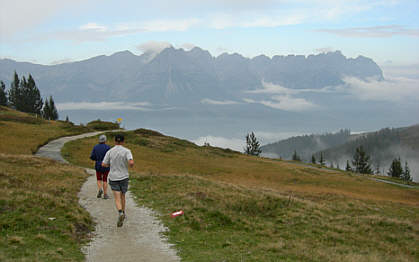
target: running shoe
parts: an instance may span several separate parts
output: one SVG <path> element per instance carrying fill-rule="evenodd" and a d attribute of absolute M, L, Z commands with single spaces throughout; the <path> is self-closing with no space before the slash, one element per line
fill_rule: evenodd
<path fill-rule="evenodd" d="M 98 192 L 97 197 L 97 198 L 101 198 L 103 192 L 101 188 Z"/>

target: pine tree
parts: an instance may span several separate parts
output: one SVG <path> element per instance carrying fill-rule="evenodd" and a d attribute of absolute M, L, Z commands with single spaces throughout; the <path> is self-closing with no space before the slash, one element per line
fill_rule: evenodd
<path fill-rule="evenodd" d="M 325 160 L 323 154 L 323 152 L 321 152 L 320 157 L 319 164 L 322 166 L 326 165 L 325 164 Z"/>
<path fill-rule="evenodd" d="M 58 113 L 53 100 L 52 96 L 50 96 L 49 99 L 45 99 L 45 103 L 42 111 L 42 115 L 44 119 L 51 120 L 57 120 L 58 118 Z"/>
<path fill-rule="evenodd" d="M 330 168 L 334 168 L 333 162 L 330 163 Z"/>
<path fill-rule="evenodd" d="M 407 160 L 405 163 L 405 167 L 402 174 L 401 178 L 405 181 L 412 181 L 412 178 L 410 174 L 410 168 L 408 166 Z"/>
<path fill-rule="evenodd" d="M 52 97 L 53 96 L 50 96 L 49 103 L 49 107 L 51 111 L 51 120 L 57 120 L 59 116 L 58 113 L 57 109 L 56 109 L 54 101 Z"/>
<path fill-rule="evenodd" d="M 353 171 L 352 168 L 349 163 L 349 160 L 347 160 L 347 162 L 345 170 L 349 172 L 352 172 Z"/>
<path fill-rule="evenodd" d="M 40 93 L 32 76 L 30 73 L 27 81 L 23 78 L 23 89 L 24 105 L 21 107 L 25 108 L 21 111 L 40 115 L 43 106 L 43 102 Z"/>
<path fill-rule="evenodd" d="M 5 89 L 5 85 L 3 81 L 0 81 L 0 106 L 7 106 L 7 98 Z"/>
<path fill-rule="evenodd" d="M 297 161 L 301 161 L 301 160 L 296 151 L 295 149 L 292 157 L 292 160 Z"/>
<path fill-rule="evenodd" d="M 20 82 L 18 74 L 17 74 L 15 70 L 13 80 L 11 83 L 10 88 L 8 92 L 9 101 L 10 105 L 11 106 L 16 109 L 17 109 L 21 102 Z"/>
<path fill-rule="evenodd" d="M 14 79 L 11 84 L 11 87 L 9 91 L 9 101 L 11 106 L 17 110 L 24 112 L 37 114 L 41 114 L 41 111 L 43 104 L 39 89 L 36 87 L 36 83 L 30 73 L 27 81 L 24 75 L 20 81 L 16 72 L 14 72 Z"/>
<path fill-rule="evenodd" d="M 312 158 L 311 160 L 312 164 L 316 164 L 316 160 L 314 155 L 313 153 Z"/>
<path fill-rule="evenodd" d="M 392 177 L 401 178 L 401 177 L 403 173 L 403 169 L 401 163 L 400 156 L 399 158 L 395 158 L 392 162 L 392 163 L 387 173 L 388 175 Z"/>
<path fill-rule="evenodd" d="M 261 152 L 260 145 L 256 137 L 253 132 L 249 134 L 247 134 L 246 138 L 246 142 L 245 153 L 249 155 L 252 155 L 259 156 Z"/>
<path fill-rule="evenodd" d="M 42 117 L 47 120 L 51 119 L 50 118 L 50 111 L 51 111 L 49 107 L 49 103 L 48 99 L 45 99 L 45 100 L 42 112 Z"/>
<path fill-rule="evenodd" d="M 356 151 L 353 157 L 352 163 L 354 167 L 354 171 L 358 173 L 368 174 L 372 174 L 372 172 L 373 172 L 369 163 L 369 161 L 370 157 L 366 154 L 361 144 L 357 149 L 356 147 Z"/>

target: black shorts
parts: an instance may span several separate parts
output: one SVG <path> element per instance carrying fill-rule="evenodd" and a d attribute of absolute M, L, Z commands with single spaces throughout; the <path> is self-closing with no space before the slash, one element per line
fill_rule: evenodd
<path fill-rule="evenodd" d="M 122 180 L 116 181 L 109 180 L 109 185 L 110 185 L 112 190 L 115 191 L 119 191 L 123 193 L 124 195 L 127 192 L 128 188 L 128 186 L 129 178 L 127 178 Z"/>

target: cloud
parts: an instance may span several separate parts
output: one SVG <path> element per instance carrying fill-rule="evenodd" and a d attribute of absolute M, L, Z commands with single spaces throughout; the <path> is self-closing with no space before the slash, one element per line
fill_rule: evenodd
<path fill-rule="evenodd" d="M 260 89 L 245 91 L 246 93 L 255 94 L 280 94 L 289 95 L 298 94 L 300 91 L 298 89 L 294 89 L 286 88 L 280 85 L 275 84 L 263 81 L 262 82 L 262 89 Z"/>
<path fill-rule="evenodd" d="M 148 41 L 137 46 L 138 47 L 136 48 L 144 53 L 153 53 L 157 54 L 161 52 L 163 50 L 172 46 L 169 42 L 159 41 Z"/>
<path fill-rule="evenodd" d="M 211 146 L 225 148 L 229 148 L 238 151 L 243 152 L 243 149 L 245 145 L 245 141 L 243 137 L 243 139 L 233 138 L 229 138 L 213 136 L 203 136 L 205 137 L 200 137 L 191 141 L 195 143 L 196 144 L 201 146 L 205 143 L 209 143 Z"/>
<path fill-rule="evenodd" d="M 336 50 L 334 48 L 330 47 L 322 47 L 324 48 L 320 48 L 314 49 L 315 54 L 316 53 L 324 53 L 335 52 Z"/>
<path fill-rule="evenodd" d="M 99 25 L 95 23 L 90 23 L 80 26 L 80 30 L 84 30 L 95 31 L 102 32 L 107 31 L 107 27 L 100 25 Z"/>
<path fill-rule="evenodd" d="M 68 1 L 44 0 L 31 1 L 23 0 L 15 0 L 11 1 L 7 0 L 0 0 L 0 40 L 12 36 L 17 33 L 31 28 L 40 24 L 48 19 L 62 10 L 68 9 L 71 6 L 76 6 L 84 2 L 80 0 Z"/>
<path fill-rule="evenodd" d="M 273 108 L 287 111 L 298 112 L 310 110 L 319 108 L 319 106 L 310 102 L 303 98 L 298 98 L 294 96 L 304 92 L 313 92 L 322 93 L 329 92 L 329 87 L 321 89 L 294 89 L 286 88 L 280 85 L 275 84 L 262 81 L 263 88 L 254 90 L 245 91 L 245 93 L 252 94 L 269 94 L 274 95 L 268 100 L 261 100 L 257 101 L 253 99 L 248 98 L 242 99 L 247 103 L 255 103 L 264 105 Z"/>
<path fill-rule="evenodd" d="M 146 102 L 136 102 L 132 103 L 126 102 L 67 102 L 63 103 L 57 103 L 57 109 L 60 110 L 132 110 L 147 111 L 151 111 L 152 109 L 148 107 L 152 104 Z"/>
<path fill-rule="evenodd" d="M 319 29 L 315 31 L 319 32 L 323 32 L 333 34 L 344 37 L 361 38 L 387 38 L 395 36 L 402 36 L 419 37 L 419 28 L 410 29 L 399 25 L 389 25 L 385 26 L 361 27 L 346 28 L 338 29 Z"/>
<path fill-rule="evenodd" d="M 419 101 L 419 79 L 414 79 L 403 77 L 399 77 L 387 78 L 383 81 L 378 81 L 374 79 L 370 79 L 366 81 L 353 77 L 346 77 L 342 79 L 346 84 L 340 88 L 361 100 L 370 101 L 387 101 L 399 103 L 401 102 L 405 103 L 409 101 L 414 102 Z"/>
<path fill-rule="evenodd" d="M 202 104 L 219 105 L 226 105 L 241 104 L 238 102 L 229 100 L 219 101 L 206 98 L 204 99 L 202 99 L 201 102 Z"/>
<path fill-rule="evenodd" d="M 310 102 L 303 98 L 295 98 L 290 96 L 284 95 L 279 95 L 271 97 L 269 100 L 257 100 L 246 98 L 242 100 L 248 103 L 250 103 L 261 104 L 271 108 L 294 112 L 299 112 L 311 110 L 320 108 L 321 107 L 317 105 Z"/>
<path fill-rule="evenodd" d="M 179 47 L 187 51 L 191 50 L 195 47 L 197 46 L 191 43 L 185 43 L 179 46 Z"/>
<path fill-rule="evenodd" d="M 65 58 L 57 60 L 51 62 L 50 65 L 54 65 L 66 63 L 70 63 L 75 61 L 75 60 L 68 58 Z"/>
<path fill-rule="evenodd" d="M 279 109 L 286 111 L 299 112 L 315 109 L 316 109 L 320 106 L 318 106 L 308 101 L 303 98 L 295 98 L 288 96 L 274 96 L 273 95 L 272 100 L 263 100 L 258 103 L 260 103 L 264 105 L 272 108 Z"/>

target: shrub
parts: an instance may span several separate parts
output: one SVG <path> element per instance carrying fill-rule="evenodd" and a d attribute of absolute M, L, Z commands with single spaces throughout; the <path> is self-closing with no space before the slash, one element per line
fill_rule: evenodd
<path fill-rule="evenodd" d="M 150 136 L 164 136 L 164 135 L 156 131 L 151 130 L 142 128 L 135 130 L 134 133 L 140 135 L 147 136 L 145 137 Z"/>
<path fill-rule="evenodd" d="M 87 124 L 87 127 L 96 130 L 111 130 L 118 129 L 120 128 L 118 123 L 115 123 L 106 121 L 102 121 L 98 119 L 99 120 L 92 121 Z"/>

